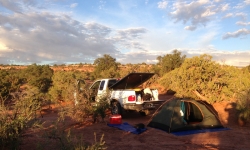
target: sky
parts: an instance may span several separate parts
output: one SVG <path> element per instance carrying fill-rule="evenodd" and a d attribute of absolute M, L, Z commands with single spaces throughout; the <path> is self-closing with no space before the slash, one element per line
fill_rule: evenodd
<path fill-rule="evenodd" d="M 205 54 L 211 55 L 214 61 L 223 64 L 242 67 L 250 65 L 250 0 L 141 0 L 0 0 L 0 64 L 15 64 L 19 65 L 40 64 L 68 64 L 93 63 L 96 59 L 108 54 L 122 64 L 153 63 L 157 63 L 157 57 L 172 54 L 173 50 L 177 50 L 188 58 Z"/>

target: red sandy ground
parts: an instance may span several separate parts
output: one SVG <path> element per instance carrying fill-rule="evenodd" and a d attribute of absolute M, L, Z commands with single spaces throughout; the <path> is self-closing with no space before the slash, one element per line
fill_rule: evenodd
<path fill-rule="evenodd" d="M 82 135 L 83 140 L 88 144 L 94 143 L 94 131 L 97 136 L 97 142 L 104 133 L 104 138 L 105 144 L 108 150 L 161 150 L 165 149 L 186 150 L 250 150 L 250 122 L 244 126 L 239 126 L 235 115 L 235 111 L 234 106 L 229 103 L 222 102 L 224 103 L 217 103 L 213 105 L 217 111 L 224 126 L 230 128 L 230 130 L 222 131 L 218 132 L 202 133 L 190 135 L 182 136 L 176 136 L 154 128 L 147 127 L 147 131 L 143 132 L 144 133 L 138 135 L 130 133 L 114 128 L 107 126 L 107 124 L 109 121 L 109 116 L 105 117 L 105 122 L 100 121 L 96 123 L 87 122 L 83 124 L 77 123 L 68 118 L 66 120 L 66 124 L 64 124 L 66 130 L 71 129 L 71 135 Z M 23 140 L 21 144 L 21 149 L 25 150 L 28 149 L 56 149 L 53 146 L 54 141 L 59 139 L 46 139 L 49 141 L 45 141 L 42 132 L 29 130 L 22 136 Z M 127 122 L 132 125 L 140 123 L 148 124 L 147 123 L 150 119 L 152 115 L 142 117 L 138 113 L 133 112 L 126 114 L 122 121 L 123 122 Z M 57 112 L 54 106 L 53 109 L 49 111 L 43 110 L 43 118 L 39 118 L 43 121 L 46 121 L 44 125 L 47 127 L 52 127 L 53 123 L 57 118 Z M 161 96 L 160 99 L 168 100 L 172 96 Z M 61 149 L 57 146 L 56 148 Z"/>

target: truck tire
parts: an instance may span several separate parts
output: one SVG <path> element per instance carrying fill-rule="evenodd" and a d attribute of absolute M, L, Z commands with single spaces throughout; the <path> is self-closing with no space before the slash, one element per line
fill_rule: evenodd
<path fill-rule="evenodd" d="M 122 115 L 122 109 L 120 103 L 116 101 L 113 101 L 111 104 L 111 114 L 113 115 L 117 114 Z"/>

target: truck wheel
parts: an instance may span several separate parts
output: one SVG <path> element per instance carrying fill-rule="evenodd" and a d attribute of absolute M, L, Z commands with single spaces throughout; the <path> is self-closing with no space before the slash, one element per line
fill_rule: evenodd
<path fill-rule="evenodd" d="M 122 114 L 122 109 L 119 103 L 120 102 L 112 102 L 111 105 L 111 113 L 112 115 L 117 114 L 123 115 Z"/>
<path fill-rule="evenodd" d="M 141 114 L 139 115 L 146 116 L 150 114 L 150 111 L 148 110 L 144 110 L 139 112 Z"/>

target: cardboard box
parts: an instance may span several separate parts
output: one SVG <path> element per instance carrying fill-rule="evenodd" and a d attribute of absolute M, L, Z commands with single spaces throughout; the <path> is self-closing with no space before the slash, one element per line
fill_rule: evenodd
<path fill-rule="evenodd" d="M 122 119 L 121 115 L 114 115 L 110 116 L 110 124 L 122 124 Z"/>

